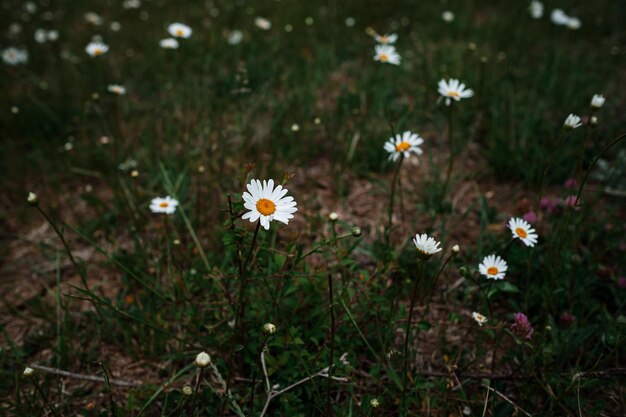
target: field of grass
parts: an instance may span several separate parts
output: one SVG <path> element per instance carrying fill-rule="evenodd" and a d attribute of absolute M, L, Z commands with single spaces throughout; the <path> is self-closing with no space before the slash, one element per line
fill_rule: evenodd
<path fill-rule="evenodd" d="M 626 414 L 626 146 L 626 2 L 544 1 L 542 16 L 533 17 L 527 1 L 291 0 L 157 0 L 31 1 L 3 0 L 0 15 L 1 230 L 0 261 L 0 416 L 347 416 L 622 416 Z M 389 51 L 374 58 L 382 34 L 397 34 L 398 66 Z M 443 89 L 440 80 L 459 79 L 471 93 Z M 256 179 L 287 189 L 286 194 L 257 190 Z M 176 41 L 177 49 L 159 46 L 166 37 Z M 404 131 L 420 135 L 413 146 Z M 507 263 L 491 262 L 492 253 Z"/>

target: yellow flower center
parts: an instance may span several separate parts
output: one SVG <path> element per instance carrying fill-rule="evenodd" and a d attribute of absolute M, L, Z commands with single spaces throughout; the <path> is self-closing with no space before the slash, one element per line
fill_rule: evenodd
<path fill-rule="evenodd" d="M 167 202 L 161 202 L 159 205 L 159 207 L 164 208 L 168 207 L 169 205 L 169 203 Z"/>
<path fill-rule="evenodd" d="M 399 143 L 396 146 L 396 151 L 398 152 L 402 152 L 407 151 L 410 147 L 411 145 L 407 142 L 404 141 Z"/>
<path fill-rule="evenodd" d="M 523 239 L 527 237 L 527 233 L 523 228 L 518 227 L 515 231 L 518 236 Z"/>
<path fill-rule="evenodd" d="M 460 97 L 460 94 L 456 91 L 452 91 L 448 92 L 448 94 L 450 97 Z"/>
<path fill-rule="evenodd" d="M 276 207 L 275 203 L 270 200 L 263 198 L 256 203 L 256 207 L 257 209 L 262 215 L 269 216 L 275 213 L 276 209 Z"/>
<path fill-rule="evenodd" d="M 388 43 L 389 40 L 387 36 L 381 36 L 380 39 L 380 43 L 384 43 L 384 44 Z"/>
<path fill-rule="evenodd" d="M 181 29 L 177 29 L 176 31 L 176 35 L 178 36 L 182 36 L 184 35 L 184 31 Z"/>
<path fill-rule="evenodd" d="M 387 55 L 385 54 L 380 54 L 380 57 L 379 58 L 381 62 L 388 62 L 389 59 Z"/>
<path fill-rule="evenodd" d="M 487 273 L 490 275 L 496 275 L 498 273 L 498 269 L 495 267 L 490 267 L 487 269 Z"/>
<path fill-rule="evenodd" d="M 95 48 L 94 51 L 94 55 L 101 55 L 103 53 L 102 49 L 98 48 Z"/>

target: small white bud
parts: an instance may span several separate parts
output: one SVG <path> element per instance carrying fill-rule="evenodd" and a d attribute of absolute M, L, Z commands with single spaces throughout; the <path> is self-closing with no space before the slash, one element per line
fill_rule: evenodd
<path fill-rule="evenodd" d="M 296 132 L 300 130 L 300 128 L 298 124 L 292 124 L 291 129 L 294 132 Z"/>
<path fill-rule="evenodd" d="M 590 119 L 590 126 L 595 126 L 593 127 L 597 126 L 598 122 L 598 120 L 596 116 L 592 116 Z"/>
<path fill-rule="evenodd" d="M 356 226 L 352 228 L 352 235 L 355 237 L 360 237 L 362 235 L 362 231 L 361 231 L 360 227 Z"/>
<path fill-rule="evenodd" d="M 38 204 L 39 200 L 37 195 L 31 192 L 30 191 L 27 197 L 27 201 L 30 205 L 35 206 Z M 28 367 L 27 369 L 29 369 Z"/>
<path fill-rule="evenodd" d="M 195 361 L 196 365 L 200 368 L 204 368 L 208 366 L 210 364 L 211 360 L 210 355 L 205 352 L 200 352 L 196 357 Z"/>
<path fill-rule="evenodd" d="M 376 398 L 374 398 L 370 400 L 370 406 L 373 408 L 378 408 L 380 405 L 380 403 L 378 399 Z"/>
<path fill-rule="evenodd" d="M 182 392 L 184 395 L 189 396 L 193 395 L 193 388 L 190 386 L 187 385 L 183 387 Z"/>
<path fill-rule="evenodd" d="M 338 214 L 335 212 L 331 212 L 328 216 L 329 220 L 332 222 L 336 222 L 338 219 Z"/>
<path fill-rule="evenodd" d="M 26 367 L 23 372 L 23 377 L 28 378 L 32 377 L 34 374 L 35 370 L 29 367 Z"/>
<path fill-rule="evenodd" d="M 605 101 L 605 97 L 602 95 L 595 94 L 592 98 L 591 103 L 591 107 L 595 109 L 599 109 L 600 108 L 604 105 Z"/>
<path fill-rule="evenodd" d="M 460 252 L 460 248 L 458 244 L 455 244 L 451 249 L 452 253 L 457 254 Z"/>
<path fill-rule="evenodd" d="M 271 323 L 265 323 L 263 326 L 263 332 L 267 334 L 274 334 L 276 331 L 277 330 L 275 325 Z"/>

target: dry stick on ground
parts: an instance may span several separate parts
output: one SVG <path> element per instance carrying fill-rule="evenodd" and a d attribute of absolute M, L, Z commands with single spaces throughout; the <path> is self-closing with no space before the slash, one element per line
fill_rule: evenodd
<path fill-rule="evenodd" d="M 102 383 L 106 383 L 106 379 L 103 377 L 74 373 L 54 368 L 38 365 L 32 364 L 28 367 L 38 370 L 52 374 L 66 377 L 70 378 L 77 379 L 94 382 Z M 138 382 L 115 379 L 109 379 L 108 381 L 110 385 L 116 385 L 122 387 L 140 387 L 144 385 L 142 382 Z"/>
<path fill-rule="evenodd" d="M 481 384 L 483 387 L 497 395 L 513 406 L 516 410 L 521 412 L 527 416 L 532 417 L 531 415 L 503 394 L 495 389 L 489 386 L 482 384 Z"/>
<path fill-rule="evenodd" d="M 264 375 L 267 394 L 267 399 L 259 417 L 264 417 L 270 404 L 271 400 L 288 391 L 300 385 L 317 377 L 329 378 L 338 381 L 345 382 L 349 379 L 342 377 L 329 376 L 330 367 L 327 367 L 308 377 L 302 379 L 292 384 L 281 390 L 274 390 L 271 386 L 264 358 L 265 350 L 263 350 L 260 357 L 262 369 Z"/>

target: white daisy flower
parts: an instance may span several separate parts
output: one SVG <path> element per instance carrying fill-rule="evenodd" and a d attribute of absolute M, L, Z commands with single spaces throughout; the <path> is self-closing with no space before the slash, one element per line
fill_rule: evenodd
<path fill-rule="evenodd" d="M 41 44 L 45 43 L 47 39 L 47 35 L 45 30 L 40 28 L 34 32 L 34 38 L 37 43 Z"/>
<path fill-rule="evenodd" d="M 499 256 L 493 255 L 487 255 L 483 260 L 481 264 L 479 264 L 479 272 L 487 278 L 492 279 L 499 280 L 504 278 L 506 272 L 508 267 L 506 262 Z"/>
<path fill-rule="evenodd" d="M 420 156 L 423 152 L 419 146 L 425 141 L 417 134 L 406 130 L 403 134 L 397 134 L 386 142 L 384 146 L 385 150 L 390 153 L 389 160 L 396 161 L 402 154 L 406 160 L 413 153 Z"/>
<path fill-rule="evenodd" d="M 591 103 L 591 107 L 597 109 L 602 108 L 605 102 L 605 98 L 603 95 L 595 94 L 592 98 Z"/>
<path fill-rule="evenodd" d="M 569 18 L 562 9 L 556 9 L 552 10 L 551 15 L 550 17 L 553 24 L 558 25 L 566 25 L 568 22 Z"/>
<path fill-rule="evenodd" d="M 576 115 L 572 114 L 569 114 L 564 122 L 564 127 L 570 129 L 574 129 L 579 127 L 582 125 L 580 117 Z"/>
<path fill-rule="evenodd" d="M 227 37 L 227 41 L 229 45 L 236 45 L 240 44 L 243 39 L 243 32 L 239 30 L 234 30 L 230 32 L 229 32 Z"/>
<path fill-rule="evenodd" d="M 125 0 L 122 5 L 124 9 L 137 9 L 141 7 L 141 1 L 139 0 Z"/>
<path fill-rule="evenodd" d="M 93 12 L 89 12 L 84 15 L 84 17 L 87 22 L 96 26 L 98 26 L 102 25 L 103 21 L 102 17 L 101 17 L 97 14 Z"/>
<path fill-rule="evenodd" d="M 262 17 L 256 17 L 254 23 L 256 27 L 260 29 L 265 31 L 270 30 L 272 26 L 271 22 L 267 19 Z"/>
<path fill-rule="evenodd" d="M 167 30 L 170 35 L 175 37 L 178 38 L 185 38 L 185 39 L 190 37 L 192 33 L 192 29 L 188 26 L 184 24 L 180 23 L 173 23 L 168 26 Z"/>
<path fill-rule="evenodd" d="M 378 61 L 382 63 L 387 63 L 395 65 L 399 65 L 401 60 L 400 56 L 397 52 L 394 46 L 388 45 L 375 45 L 375 53 L 374 60 Z"/>
<path fill-rule="evenodd" d="M 375 40 L 380 44 L 384 44 L 386 45 L 395 43 L 398 37 L 398 35 L 394 33 L 395 34 L 387 34 L 383 35 L 375 34 L 374 35 Z"/>
<path fill-rule="evenodd" d="M 454 19 L 455 17 L 453 13 L 454 12 L 448 11 L 447 10 L 443 12 L 441 16 L 445 23 L 451 23 Z"/>
<path fill-rule="evenodd" d="M 508 226 L 511 231 L 514 238 L 519 238 L 526 246 L 533 247 L 537 243 L 538 235 L 532 227 L 528 222 L 520 218 L 511 218 L 508 223 Z"/>
<path fill-rule="evenodd" d="M 488 321 L 487 317 L 477 312 L 472 312 L 472 318 L 482 327 Z"/>
<path fill-rule="evenodd" d="M 440 246 L 440 242 L 436 241 L 434 238 L 430 237 L 426 234 L 416 234 L 413 241 L 419 253 L 423 258 L 427 258 L 438 252 L 439 252 L 443 249 Z"/>
<path fill-rule="evenodd" d="M 472 89 L 466 89 L 465 84 L 460 82 L 458 79 L 450 79 L 447 81 L 443 79 L 438 82 L 438 91 L 441 96 L 445 99 L 445 103 L 448 107 L 450 105 L 452 100 L 458 101 L 462 98 L 467 98 L 471 97 L 475 94 Z"/>
<path fill-rule="evenodd" d="M 54 42 L 54 41 L 58 40 L 59 36 L 59 32 L 56 30 L 51 30 L 47 32 L 46 36 L 48 41 Z"/>
<path fill-rule="evenodd" d="M 177 49 L 179 46 L 179 42 L 174 38 L 166 38 L 161 40 L 160 40 L 159 44 L 161 48 L 168 49 Z"/>
<path fill-rule="evenodd" d="M 569 30 L 579 30 L 582 25 L 581 20 L 575 17 L 569 17 L 566 23 L 565 24 Z"/>
<path fill-rule="evenodd" d="M 14 65 L 25 64 L 28 60 L 28 53 L 26 50 L 13 47 L 10 47 L 2 50 L 2 59 L 6 64 L 16 66 Z"/>
<path fill-rule="evenodd" d="M 152 212 L 155 213 L 173 214 L 176 210 L 179 203 L 176 199 L 171 198 L 170 196 L 166 196 L 165 198 L 157 197 L 152 200 L 149 207 Z"/>
<path fill-rule="evenodd" d="M 126 92 L 125 86 L 113 84 L 112 85 L 108 85 L 107 90 L 112 93 L 118 95 L 124 95 Z"/>
<path fill-rule="evenodd" d="M 529 6 L 529 11 L 532 18 L 537 19 L 541 18 L 543 16 L 544 10 L 544 6 L 542 2 L 536 0 L 532 0 Z"/>
<path fill-rule="evenodd" d="M 241 219 L 249 219 L 251 223 L 259 220 L 262 226 L 268 231 L 271 221 L 276 220 L 281 222 L 287 224 L 297 210 L 294 198 L 290 196 L 284 197 L 289 191 L 278 184 L 274 189 L 274 181 L 271 179 L 268 181 L 252 180 L 247 186 L 247 191 L 243 193 L 244 207 L 250 211 L 246 212 Z"/>
<path fill-rule="evenodd" d="M 99 56 L 107 52 L 109 49 L 108 45 L 105 44 L 101 42 L 90 42 L 86 47 L 85 49 L 87 53 L 88 54 L 93 57 Z"/>

